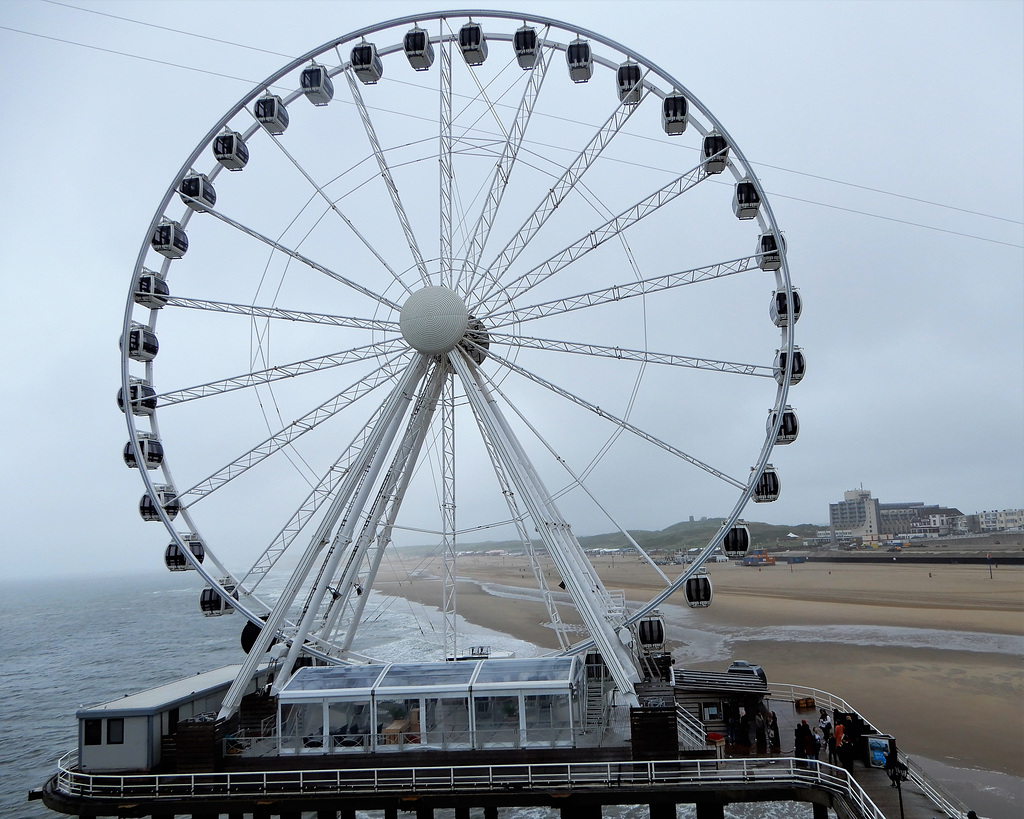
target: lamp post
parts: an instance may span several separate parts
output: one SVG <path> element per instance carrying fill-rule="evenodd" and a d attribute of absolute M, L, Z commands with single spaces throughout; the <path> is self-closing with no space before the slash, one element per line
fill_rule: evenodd
<path fill-rule="evenodd" d="M 909 778 L 909 770 L 907 765 L 899 761 L 898 756 L 898 752 L 893 751 L 891 755 L 887 754 L 885 769 L 893 787 L 897 789 L 898 795 L 901 819 L 905 819 L 903 805 L 901 784 Z"/>

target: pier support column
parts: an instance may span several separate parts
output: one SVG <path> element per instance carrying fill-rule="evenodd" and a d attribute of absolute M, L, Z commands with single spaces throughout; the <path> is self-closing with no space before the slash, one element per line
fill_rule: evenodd
<path fill-rule="evenodd" d="M 675 819 L 677 813 L 675 804 L 671 803 L 653 803 L 649 805 L 649 815 L 650 819 Z"/>
<path fill-rule="evenodd" d="M 434 811 L 432 807 L 422 806 L 417 806 L 416 811 L 416 819 L 433 819 L 434 815 Z"/>
<path fill-rule="evenodd" d="M 470 808 L 465 806 L 455 807 L 455 819 L 470 819 Z"/>
<path fill-rule="evenodd" d="M 828 807 L 822 804 L 812 803 L 813 807 L 813 819 L 828 819 Z"/>
<path fill-rule="evenodd" d="M 384 807 L 384 819 L 398 819 L 398 809 L 395 807 Z"/>
<path fill-rule="evenodd" d="M 497 806 L 484 806 L 484 815 L 485 819 L 498 819 L 498 810 Z"/>
<path fill-rule="evenodd" d="M 724 819 L 724 805 L 713 802 L 698 802 L 696 805 L 696 819 Z"/>
<path fill-rule="evenodd" d="M 572 805 L 565 805 L 560 808 L 560 813 L 561 819 L 601 819 L 602 815 L 602 809 L 600 805 L 585 805 L 576 804 Z"/>

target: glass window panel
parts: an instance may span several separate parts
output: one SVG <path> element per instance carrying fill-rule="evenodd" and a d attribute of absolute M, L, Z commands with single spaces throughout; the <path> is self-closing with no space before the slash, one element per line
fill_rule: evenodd
<path fill-rule="evenodd" d="M 84 720 L 83 733 L 83 741 L 85 745 L 100 745 L 102 742 L 102 720 L 98 719 L 89 719 Z"/>
<path fill-rule="evenodd" d="M 124 744 L 124 718 L 112 718 L 107 720 L 107 744 Z"/>

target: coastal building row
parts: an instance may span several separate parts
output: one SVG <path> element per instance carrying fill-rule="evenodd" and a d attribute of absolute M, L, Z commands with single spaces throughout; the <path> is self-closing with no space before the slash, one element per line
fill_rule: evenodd
<path fill-rule="evenodd" d="M 830 540 L 847 541 L 859 540 L 865 543 L 878 543 L 884 541 L 973 534 L 1023 529 L 1024 525 L 1024 509 L 1012 509 L 985 511 L 974 514 L 964 514 L 959 509 L 921 502 L 883 503 L 873 497 L 870 490 L 861 488 L 844 492 L 844 500 L 829 505 L 830 528 L 828 535 Z"/>

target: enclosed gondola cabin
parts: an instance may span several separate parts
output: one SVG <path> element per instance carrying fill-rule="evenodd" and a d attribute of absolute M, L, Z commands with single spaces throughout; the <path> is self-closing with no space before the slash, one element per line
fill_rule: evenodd
<path fill-rule="evenodd" d="M 784 409 L 782 415 L 782 420 L 775 441 L 776 445 L 784 445 L 792 443 L 797 439 L 799 432 L 799 422 L 796 414 L 791 407 L 787 405 Z M 766 423 L 766 433 L 770 434 L 778 417 L 778 412 L 770 409 Z"/>
<path fill-rule="evenodd" d="M 166 303 L 170 292 L 163 273 L 155 272 L 144 268 L 138 276 L 133 294 L 133 299 L 136 304 L 153 309 L 161 309 Z"/>
<path fill-rule="evenodd" d="M 778 243 L 773 233 L 765 233 L 758 237 L 755 254 L 758 265 L 762 270 L 769 271 L 779 270 L 782 265 L 782 261 Z M 786 250 L 786 242 L 785 237 L 780 237 L 782 250 Z"/>
<path fill-rule="evenodd" d="M 586 83 L 593 75 L 593 57 L 590 43 L 580 38 L 576 38 L 566 48 L 566 58 L 570 76 L 574 83 Z"/>
<path fill-rule="evenodd" d="M 760 196 L 754 183 L 749 179 L 744 179 L 737 183 L 734 190 L 733 207 L 734 213 L 739 220 L 753 220 L 758 214 L 761 202 Z"/>
<path fill-rule="evenodd" d="M 216 205 L 216 194 L 213 184 L 206 175 L 201 173 L 192 172 L 184 177 L 178 189 L 179 195 L 182 200 L 188 207 L 197 212 L 205 212 Z"/>
<path fill-rule="evenodd" d="M 171 260 L 180 259 L 188 250 L 188 238 L 183 228 L 178 222 L 165 219 L 155 227 L 151 239 L 151 246 L 158 253 Z"/>
<path fill-rule="evenodd" d="M 461 27 L 458 37 L 459 46 L 467 65 L 476 66 L 483 64 L 488 54 L 488 48 L 485 35 L 480 24 L 470 21 Z"/>
<path fill-rule="evenodd" d="M 333 99 L 334 87 L 326 67 L 314 62 L 300 73 L 300 85 L 303 93 L 314 106 L 320 107 L 325 106 Z"/>
<path fill-rule="evenodd" d="M 256 643 L 262 630 L 262 625 L 247 620 L 240 635 L 240 645 L 245 654 L 250 654 Z M 273 638 L 269 644 L 268 649 L 277 643 L 277 638 Z M 264 615 L 262 620 L 266 621 L 269 615 Z M 298 662 L 295 667 L 298 668 Z"/>
<path fill-rule="evenodd" d="M 212 587 L 207 587 L 202 590 L 200 598 L 200 609 L 205 616 L 217 616 L 234 613 L 234 608 L 220 590 Z M 225 593 L 237 600 L 237 593 L 233 584 L 225 581 L 224 586 Z"/>
<path fill-rule="evenodd" d="M 128 401 L 130 405 L 132 414 L 138 416 L 149 416 L 154 412 L 157 404 L 155 390 L 143 379 L 131 378 L 129 382 L 129 396 Z M 117 399 L 118 407 L 122 412 L 126 412 L 126 407 L 123 388 L 118 390 Z"/>
<path fill-rule="evenodd" d="M 383 74 L 383 65 L 375 45 L 364 41 L 352 48 L 350 55 L 351 67 L 357 78 L 364 84 L 369 85 L 376 84 L 381 78 Z"/>
<path fill-rule="evenodd" d="M 722 172 L 726 167 L 728 160 L 728 145 L 725 137 L 714 131 L 703 138 L 702 145 L 702 155 L 706 170 L 708 174 L 717 174 Z"/>
<path fill-rule="evenodd" d="M 172 541 L 166 548 L 164 557 L 166 567 L 171 571 L 180 571 L 195 570 L 192 562 L 188 560 L 186 555 L 179 546 L 177 542 Z M 203 542 L 198 536 L 190 534 L 183 538 L 186 548 L 194 557 L 196 562 L 203 563 L 205 559 L 205 547 Z"/>
<path fill-rule="evenodd" d="M 143 519 L 151 522 L 160 520 L 159 510 L 161 506 L 170 521 L 175 518 L 180 510 L 180 502 L 171 486 L 155 486 L 156 502 L 148 492 L 141 499 L 139 505 L 139 512 Z"/>
<path fill-rule="evenodd" d="M 751 537 L 749 529 L 745 524 L 739 524 L 732 527 L 725 533 L 721 545 L 727 556 L 734 557 L 741 557 L 746 553 L 749 548 L 751 541 Z"/>
<path fill-rule="evenodd" d="M 659 651 L 663 649 L 665 644 L 665 622 L 659 612 L 653 611 L 650 616 L 640 619 L 637 623 L 637 638 L 643 650 L 648 651 Z"/>
<path fill-rule="evenodd" d="M 769 314 L 774 324 L 778 327 L 785 327 L 798 320 L 802 311 L 802 300 L 798 291 L 794 289 L 791 291 L 793 308 L 791 319 L 790 315 L 789 304 L 785 291 L 779 291 L 773 292 L 770 304 Z"/>
<path fill-rule="evenodd" d="M 771 464 L 768 464 L 755 485 L 754 491 L 752 496 L 754 501 L 758 503 L 773 502 L 777 500 L 780 494 L 781 485 L 777 472 Z"/>
<path fill-rule="evenodd" d="M 701 574 L 687 579 L 684 584 L 684 595 L 688 606 L 692 608 L 705 607 L 710 605 L 712 597 L 712 587 L 710 578 L 705 574 Z"/>
<path fill-rule="evenodd" d="M 431 67 L 434 60 L 434 51 L 427 32 L 416 26 L 404 35 L 403 42 L 403 49 L 412 68 L 417 71 L 426 71 Z"/>
<path fill-rule="evenodd" d="M 281 98 L 276 95 L 268 93 L 256 101 L 254 108 L 255 117 L 271 135 L 279 136 L 284 133 L 289 123 L 289 116 L 286 108 Z"/>
<path fill-rule="evenodd" d="M 160 467 L 163 461 L 164 451 L 161 441 L 153 433 L 139 433 L 136 440 L 137 446 L 144 468 L 148 470 L 153 470 Z M 139 462 L 136 456 L 136 450 L 130 441 L 125 445 L 123 452 L 123 458 L 128 468 L 139 468 Z"/>
<path fill-rule="evenodd" d="M 679 93 L 672 93 L 665 97 L 662 104 L 662 123 L 665 133 L 670 136 L 684 133 L 688 124 L 688 102 L 685 96 Z"/>
<path fill-rule="evenodd" d="M 513 39 L 513 46 L 518 64 L 524 70 L 530 70 L 534 68 L 538 53 L 538 37 L 536 29 L 525 24 L 515 32 Z"/>
<path fill-rule="evenodd" d="M 642 72 L 638 63 L 626 62 L 617 68 L 616 75 L 618 98 L 622 104 L 631 106 L 639 104 L 642 94 Z"/>
<path fill-rule="evenodd" d="M 794 349 L 793 356 L 793 363 L 789 383 L 790 385 L 794 385 L 800 382 L 804 376 L 805 372 L 805 359 L 803 353 L 798 349 Z M 784 382 L 788 357 L 786 351 L 779 351 L 774 362 L 773 371 L 775 379 L 780 385 Z"/>
<path fill-rule="evenodd" d="M 159 351 L 159 344 L 156 334 L 147 327 L 134 322 L 129 331 L 127 348 L 129 357 L 135 361 L 146 362 L 153 360 Z M 122 350 L 124 346 L 123 336 L 121 342 Z"/>
<path fill-rule="evenodd" d="M 249 160 L 249 152 L 245 142 L 241 135 L 235 131 L 227 130 L 215 138 L 212 144 L 212 150 L 217 161 L 225 168 L 230 171 L 238 171 L 243 169 Z"/>

